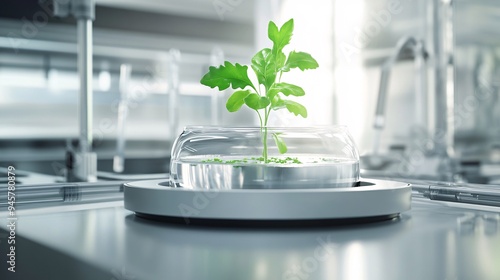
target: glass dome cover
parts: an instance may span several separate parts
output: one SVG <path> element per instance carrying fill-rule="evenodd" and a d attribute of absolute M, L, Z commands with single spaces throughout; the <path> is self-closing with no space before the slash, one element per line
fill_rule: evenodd
<path fill-rule="evenodd" d="M 187 126 L 175 141 L 171 151 L 170 176 L 170 186 L 194 189 L 272 189 L 295 188 L 322 188 L 351 187 L 356 185 L 359 180 L 359 154 L 350 134 L 345 126 L 305 127 L 267 127 L 267 134 L 259 127 Z M 278 136 L 286 145 L 287 149 L 286 153 L 281 154 L 274 138 Z M 264 134 L 267 139 L 267 149 L 264 149 Z"/>

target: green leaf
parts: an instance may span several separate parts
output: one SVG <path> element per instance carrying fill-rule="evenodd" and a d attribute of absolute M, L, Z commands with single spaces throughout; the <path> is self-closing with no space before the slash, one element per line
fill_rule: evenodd
<path fill-rule="evenodd" d="M 262 97 L 259 95 L 255 93 L 250 93 L 244 100 L 245 104 L 252 109 L 257 110 L 265 108 L 270 104 L 270 100 L 266 97 Z"/>
<path fill-rule="evenodd" d="M 283 48 L 288 44 L 289 44 L 292 36 L 294 27 L 294 23 L 293 19 L 291 19 L 284 24 L 279 30 L 274 22 L 270 21 L 268 27 L 268 35 L 269 39 L 273 42 L 272 54 L 276 57 L 278 62 L 282 58 L 280 58 Z M 279 63 L 276 64 L 279 65 Z"/>
<path fill-rule="evenodd" d="M 310 54 L 303 52 L 299 52 L 291 51 L 285 64 L 281 69 L 283 72 L 287 72 L 291 70 L 290 69 L 294 68 L 298 68 L 303 71 L 309 69 L 314 69 L 318 67 L 319 66 L 317 62 Z"/>
<path fill-rule="evenodd" d="M 307 111 L 305 107 L 299 103 L 294 101 L 288 100 L 283 100 L 284 104 L 288 111 L 296 115 L 300 115 L 305 118 L 307 118 Z"/>
<path fill-rule="evenodd" d="M 283 154 L 287 152 L 287 147 L 285 143 L 281 137 L 278 135 L 282 133 L 273 133 L 272 135 L 280 153 L 281 154 Z"/>
<path fill-rule="evenodd" d="M 252 67 L 257 76 L 259 83 L 265 86 L 267 91 L 274 82 L 276 78 L 276 69 L 277 69 L 274 58 L 272 54 L 271 49 L 267 48 L 264 48 L 255 55 L 252 59 Z"/>
<path fill-rule="evenodd" d="M 276 57 L 275 62 L 276 68 L 276 72 L 278 72 L 278 70 L 284 67 L 286 60 L 286 55 L 281 51 L 276 54 L 278 55 L 272 56 Z"/>
<path fill-rule="evenodd" d="M 274 83 L 267 93 L 268 99 L 273 100 L 275 95 L 276 96 L 278 93 L 282 93 L 286 96 L 292 95 L 295 96 L 301 96 L 305 95 L 305 94 L 304 90 L 300 87 L 292 84 L 284 83 Z"/>
<path fill-rule="evenodd" d="M 204 75 L 201 80 L 201 84 L 208 86 L 212 88 L 218 87 L 220 91 L 221 90 L 225 90 L 231 85 L 234 90 L 238 88 L 243 89 L 248 86 L 251 86 L 253 89 L 253 85 L 249 78 L 247 73 L 248 67 L 241 65 L 237 63 L 234 65 L 227 61 L 225 61 L 224 65 L 219 66 L 218 68 L 213 66 L 209 67 L 209 72 Z"/>
<path fill-rule="evenodd" d="M 277 110 L 285 108 L 286 106 L 284 102 L 280 97 L 279 95 L 275 95 L 271 100 L 271 107 L 273 110 Z"/>
<path fill-rule="evenodd" d="M 245 105 L 245 101 L 244 99 L 250 94 L 250 90 L 242 90 L 238 91 L 235 91 L 228 99 L 226 103 L 226 107 L 229 112 L 235 112 L 239 110 L 244 103 Z"/>

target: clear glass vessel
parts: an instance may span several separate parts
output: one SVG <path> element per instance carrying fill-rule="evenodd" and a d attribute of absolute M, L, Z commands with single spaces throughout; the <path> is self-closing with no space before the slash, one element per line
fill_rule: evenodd
<path fill-rule="evenodd" d="M 345 126 L 267 128 L 267 132 L 259 127 L 227 127 L 205 126 L 190 126 L 185 128 L 173 145 L 171 155 L 171 186 L 193 189 L 283 189 L 353 187 L 359 182 L 359 154 L 350 134 Z M 274 139 L 277 134 L 287 146 L 287 152 L 281 155 Z M 262 152 L 267 145 L 267 156 Z M 264 135 L 268 143 L 264 144 Z"/>

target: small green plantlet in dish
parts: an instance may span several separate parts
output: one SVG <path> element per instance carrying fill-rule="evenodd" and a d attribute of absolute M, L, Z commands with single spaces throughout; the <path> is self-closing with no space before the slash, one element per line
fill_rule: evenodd
<path fill-rule="evenodd" d="M 285 109 L 297 116 L 307 117 L 307 109 L 301 104 L 285 97 L 291 96 L 300 97 L 306 94 L 301 87 L 289 83 L 281 82 L 282 74 L 296 68 L 303 70 L 318 68 L 318 63 L 309 53 L 292 51 L 286 56 L 282 49 L 290 43 L 294 27 L 294 22 L 292 18 L 279 29 L 274 22 L 270 21 L 268 27 L 268 37 L 273 43 L 272 48 L 265 48 L 256 53 L 251 60 L 251 67 L 257 78 L 258 84 L 254 85 L 248 76 L 248 66 L 237 64 L 233 64 L 227 61 L 218 67 L 210 66 L 208 72 L 201 79 L 200 83 L 213 88 L 217 87 L 221 91 L 231 87 L 235 90 L 226 102 L 226 107 L 229 112 L 236 112 L 244 105 L 256 111 L 258 115 L 262 134 L 263 149 L 262 156 L 265 163 L 269 163 L 267 142 L 268 130 L 267 125 L 271 111 Z M 272 136 L 280 153 L 283 154 L 287 152 L 287 147 L 279 133 L 273 133 Z"/>
<path fill-rule="evenodd" d="M 253 158 L 248 158 L 244 157 L 246 158 L 240 159 L 225 160 L 218 158 L 211 158 L 200 161 L 203 163 L 217 163 L 230 164 L 234 165 L 233 167 L 237 168 L 242 167 L 234 164 L 236 164 L 257 163 L 262 163 L 260 162 L 268 163 L 291 164 L 302 164 L 302 162 L 296 157 L 292 158 L 292 157 L 281 158 L 273 157 L 269 157 L 266 161 L 263 156 L 258 158 L 252 157 Z"/>

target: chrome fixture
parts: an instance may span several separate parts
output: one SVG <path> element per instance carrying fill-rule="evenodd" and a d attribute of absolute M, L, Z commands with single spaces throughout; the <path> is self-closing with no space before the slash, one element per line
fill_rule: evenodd
<path fill-rule="evenodd" d="M 222 92 L 218 94 L 211 94 L 211 125 L 221 125 L 222 121 L 222 116 L 221 112 L 224 105 L 222 98 L 225 94 L 225 92 Z M 220 65 L 224 64 L 224 51 L 219 47 L 214 47 L 210 55 L 210 65 Z"/>
<path fill-rule="evenodd" d="M 387 92 L 391 70 L 394 64 L 403 58 L 405 53 L 411 52 L 415 65 L 416 72 L 415 79 L 416 108 L 417 116 L 417 124 L 424 128 L 427 124 L 425 109 L 425 103 L 427 102 L 426 89 L 426 67 L 425 60 L 427 56 L 424 46 L 423 41 L 417 39 L 413 37 L 402 37 L 397 43 L 393 52 L 387 60 L 382 65 L 375 118 L 373 126 L 376 132 L 373 149 L 373 156 L 379 155 L 380 135 L 385 125 L 385 109 L 387 96 Z"/>
<path fill-rule="evenodd" d="M 178 108 L 179 100 L 178 101 L 179 95 L 180 75 L 179 71 L 181 59 L 181 54 L 180 50 L 176 49 L 171 49 L 168 54 L 167 65 L 167 69 L 168 77 L 167 81 L 168 85 L 169 103 L 169 114 L 171 135 L 172 139 L 176 138 L 182 131 L 178 131 L 179 127 L 179 106 Z"/>
<path fill-rule="evenodd" d="M 387 95 L 387 91 L 391 69 L 396 62 L 400 60 L 404 51 L 409 50 L 412 52 L 415 63 L 415 67 L 417 71 L 416 76 L 416 83 L 415 91 L 417 95 L 424 96 L 425 94 L 425 63 L 426 53 L 422 41 L 412 37 L 404 37 L 398 41 L 398 42 L 393 53 L 391 55 L 382 66 L 380 80 L 377 104 L 374 124 L 374 128 L 379 129 L 383 129 L 385 124 L 385 108 Z M 418 107 L 416 111 L 422 115 L 424 104 L 416 104 Z M 416 119 L 420 122 L 424 119 L 423 115 Z"/>
<path fill-rule="evenodd" d="M 403 37 L 397 43 L 393 52 L 383 65 L 381 71 L 378 97 L 374 123 L 375 135 L 372 155 L 364 156 L 364 163 L 371 169 L 377 169 L 379 170 L 388 165 L 394 158 L 384 156 L 379 153 L 379 149 L 381 133 L 385 125 L 385 108 L 390 74 L 391 70 L 395 63 L 411 55 L 415 65 L 416 74 L 415 77 L 415 104 L 417 115 L 417 122 L 418 134 L 411 137 L 428 137 L 431 128 L 427 125 L 427 113 L 426 109 L 427 99 L 426 63 L 427 55 L 423 41 L 412 37 Z M 422 150 L 423 154 L 428 162 L 424 165 L 420 165 L 422 170 L 426 173 L 432 172 L 439 176 L 439 180 L 454 181 L 459 181 L 463 180 L 457 175 L 457 163 L 452 156 L 448 148 L 448 141 L 441 142 L 437 141 L 426 141 L 425 146 L 417 148 Z M 444 132 L 445 138 L 451 130 L 444 130 L 445 126 L 436 120 L 435 133 L 440 134 Z M 405 156 L 409 157 L 415 147 L 410 147 L 408 152 L 405 152 Z M 442 112 L 436 112 L 437 115 Z"/>
<path fill-rule="evenodd" d="M 453 6 L 456 1 L 448 0 L 434 0 L 428 2 L 431 6 L 433 31 L 429 32 L 430 36 L 428 39 L 432 44 L 432 51 L 434 59 L 434 75 L 435 121 L 434 134 L 443 136 L 442 141 L 436 141 L 434 149 L 434 153 L 444 158 L 451 159 L 455 155 L 454 148 L 455 145 L 454 140 L 455 135 L 454 118 L 455 111 L 454 68 L 453 47 L 454 43 L 453 18 Z"/>
<path fill-rule="evenodd" d="M 122 64 L 120 67 L 119 88 L 120 94 L 120 99 L 118 107 L 117 134 L 117 142 L 116 153 L 113 159 L 113 171 L 117 173 L 121 173 L 124 171 L 125 153 L 125 130 L 126 120 L 128 115 L 129 101 L 129 84 L 131 73 L 131 64 Z"/>
<path fill-rule="evenodd" d="M 93 27 L 92 23 L 95 18 L 95 4 L 94 0 L 71 0 L 69 1 L 53 1 L 54 7 L 54 15 L 61 17 L 74 16 L 77 20 L 78 61 L 78 67 L 80 83 L 80 102 L 79 106 L 80 122 L 80 126 L 79 141 L 77 151 L 69 158 L 74 161 L 70 166 L 72 167 L 68 175 L 68 180 L 87 181 L 97 181 L 97 158 L 96 154 L 92 152 L 93 137 L 92 132 L 93 112 L 92 107 L 93 103 L 92 80 L 93 69 L 92 52 L 92 35 Z"/>

